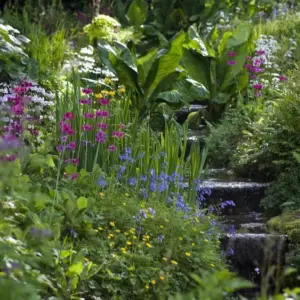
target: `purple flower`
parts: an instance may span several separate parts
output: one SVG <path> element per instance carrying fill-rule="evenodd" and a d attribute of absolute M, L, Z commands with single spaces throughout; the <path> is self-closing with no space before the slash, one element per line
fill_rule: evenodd
<path fill-rule="evenodd" d="M 97 132 L 96 136 L 95 140 L 96 138 L 96 142 L 101 143 L 105 143 L 106 141 L 106 136 L 105 132 L 104 132 L 100 130 L 100 131 Z"/>
<path fill-rule="evenodd" d="M 67 145 L 68 149 L 73 150 L 75 150 L 76 146 L 76 142 L 72 141 L 70 143 L 69 141 L 68 147 Z"/>
<path fill-rule="evenodd" d="M 144 199 L 147 199 L 148 197 L 148 193 L 145 188 L 142 188 L 141 190 L 141 194 Z"/>
<path fill-rule="evenodd" d="M 235 57 L 236 56 L 236 52 L 232 51 L 230 52 L 229 52 L 226 54 L 230 57 Z"/>
<path fill-rule="evenodd" d="M 152 192 L 156 192 L 156 183 L 153 181 L 151 181 L 149 187 L 150 191 Z"/>
<path fill-rule="evenodd" d="M 58 152 L 63 152 L 65 148 L 63 145 L 58 145 L 57 144 L 56 149 Z"/>
<path fill-rule="evenodd" d="M 153 216 L 154 216 L 156 212 L 155 209 L 151 208 L 148 208 L 148 212 Z"/>
<path fill-rule="evenodd" d="M 230 256 L 234 255 L 235 251 L 231 248 L 229 248 L 227 252 L 228 256 Z"/>
<path fill-rule="evenodd" d="M 229 65 L 235 65 L 237 63 L 233 60 L 230 60 L 226 63 Z"/>
<path fill-rule="evenodd" d="M 93 130 L 93 126 L 89 124 L 86 124 L 82 125 L 82 130 L 85 131 L 92 131 Z"/>
<path fill-rule="evenodd" d="M 147 181 L 147 176 L 143 175 L 140 176 L 140 181 L 145 182 Z"/>
<path fill-rule="evenodd" d="M 93 90 L 89 88 L 84 88 L 86 89 L 82 89 L 82 92 L 85 94 L 92 94 L 93 92 Z"/>
<path fill-rule="evenodd" d="M 97 184 L 103 188 L 107 185 L 107 183 L 104 177 L 100 177 L 97 183 Z"/>
<path fill-rule="evenodd" d="M 82 99 L 78 101 L 82 104 L 86 104 L 90 105 L 92 103 L 90 99 Z"/>
<path fill-rule="evenodd" d="M 116 150 L 116 146 L 114 145 L 109 145 L 108 147 L 108 151 L 113 152 Z"/>
<path fill-rule="evenodd" d="M 68 138 L 68 136 L 62 136 L 61 139 L 62 142 L 66 142 Z"/>
<path fill-rule="evenodd" d="M 235 204 L 234 201 L 230 200 L 226 200 L 228 201 L 221 202 L 219 205 L 221 209 L 223 209 L 228 206 L 233 206 L 234 208 Z"/>
<path fill-rule="evenodd" d="M 158 241 L 162 243 L 165 238 L 165 236 L 163 235 L 159 235 L 157 238 Z"/>
<path fill-rule="evenodd" d="M 136 178 L 129 178 L 128 180 L 128 184 L 132 186 L 136 185 L 137 181 Z"/>

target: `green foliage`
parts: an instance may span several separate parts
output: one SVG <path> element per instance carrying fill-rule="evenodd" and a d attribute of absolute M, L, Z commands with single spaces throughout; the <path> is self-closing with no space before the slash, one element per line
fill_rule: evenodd
<path fill-rule="evenodd" d="M 275 182 L 271 184 L 270 188 L 267 190 L 265 198 L 262 200 L 262 204 L 265 210 L 269 213 L 274 214 L 279 213 L 283 210 L 287 209 L 291 210 L 300 209 L 300 184 L 300 178 L 299 165 L 295 165 L 295 166 L 288 169 L 278 176 Z"/>
<path fill-rule="evenodd" d="M 24 75 L 24 71 L 25 67 L 28 62 L 28 57 L 25 52 L 25 49 L 30 40 L 24 36 L 20 34 L 20 32 L 14 28 L 8 25 L 4 25 L 2 19 L 0 19 L 0 73 L 0 77 L 1 81 L 7 81 L 16 80 Z"/>

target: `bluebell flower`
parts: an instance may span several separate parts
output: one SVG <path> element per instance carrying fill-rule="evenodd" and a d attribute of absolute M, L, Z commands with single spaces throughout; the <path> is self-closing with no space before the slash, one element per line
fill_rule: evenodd
<path fill-rule="evenodd" d="M 228 206 L 233 206 L 234 208 L 235 204 L 234 201 L 230 200 L 226 200 L 226 201 L 220 203 L 219 205 L 221 209 L 223 209 Z"/>
<path fill-rule="evenodd" d="M 163 241 L 165 238 L 165 236 L 163 235 L 159 235 L 157 238 L 157 239 L 159 242 L 163 242 Z"/>
<path fill-rule="evenodd" d="M 153 181 L 151 181 L 149 187 L 150 191 L 152 192 L 156 192 L 156 183 Z"/>
<path fill-rule="evenodd" d="M 128 184 L 132 186 L 136 185 L 137 181 L 136 178 L 132 177 L 134 178 L 129 178 L 128 180 Z"/>
<path fill-rule="evenodd" d="M 235 251 L 231 248 L 229 248 L 227 252 L 228 256 L 230 256 L 234 255 Z"/>
<path fill-rule="evenodd" d="M 144 182 L 147 181 L 147 176 L 143 175 L 140 176 L 140 181 Z"/>
<path fill-rule="evenodd" d="M 104 187 L 108 184 L 107 183 L 104 177 L 100 177 L 97 183 L 99 186 Z"/>
<path fill-rule="evenodd" d="M 158 186 L 158 190 L 161 192 L 163 192 L 169 188 L 169 186 L 167 182 L 165 181 L 163 181 L 159 183 Z"/>
<path fill-rule="evenodd" d="M 126 154 L 131 154 L 132 152 L 131 148 L 129 147 L 125 147 L 124 151 L 125 151 Z"/>
<path fill-rule="evenodd" d="M 147 199 L 148 197 L 148 193 L 145 188 L 142 188 L 141 190 L 141 194 L 144 199 Z"/>
<path fill-rule="evenodd" d="M 162 152 L 160 153 L 162 157 L 167 157 L 167 156 L 166 152 Z"/>
<path fill-rule="evenodd" d="M 162 166 L 163 169 L 165 169 L 168 164 L 167 162 L 163 162 L 161 166 Z"/>
<path fill-rule="evenodd" d="M 155 209 L 151 208 L 148 208 L 148 212 L 153 216 L 154 216 L 156 212 Z"/>
<path fill-rule="evenodd" d="M 117 176 L 117 178 L 119 181 L 122 177 L 122 176 L 126 169 L 126 167 L 127 166 L 124 165 L 120 166 Z"/>
<path fill-rule="evenodd" d="M 143 158 L 145 156 L 145 152 L 141 152 L 137 157 L 137 159 Z"/>

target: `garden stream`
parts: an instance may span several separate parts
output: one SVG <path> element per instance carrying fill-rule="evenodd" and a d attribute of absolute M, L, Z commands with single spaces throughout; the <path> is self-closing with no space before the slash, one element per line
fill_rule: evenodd
<path fill-rule="evenodd" d="M 261 183 L 253 182 L 246 178 L 236 178 L 231 170 L 219 169 L 212 169 L 207 172 L 207 178 L 202 184 L 202 188 L 210 188 L 211 194 L 206 200 L 208 204 L 215 205 L 227 201 L 233 201 L 235 205 L 228 205 L 221 210 L 222 226 L 226 232 L 221 239 L 221 251 L 227 255 L 231 269 L 242 277 L 252 281 L 259 286 L 261 279 L 267 277 L 260 275 L 265 274 L 269 271 L 271 266 L 277 266 L 279 271 L 284 264 L 284 258 L 287 247 L 287 236 L 268 232 L 266 224 L 268 220 L 259 204 L 269 183 Z M 200 149 L 205 145 L 205 126 L 201 125 L 197 128 L 190 129 L 188 133 L 188 152 L 194 141 L 200 141 Z M 187 118 L 188 113 L 203 109 L 203 105 L 192 105 L 189 109 L 185 109 L 180 112 L 177 119 L 181 122 Z M 249 299 L 255 299 L 259 291 L 259 287 L 242 293 Z M 269 280 L 270 288 L 270 292 L 274 288 L 275 276 L 270 276 Z"/>

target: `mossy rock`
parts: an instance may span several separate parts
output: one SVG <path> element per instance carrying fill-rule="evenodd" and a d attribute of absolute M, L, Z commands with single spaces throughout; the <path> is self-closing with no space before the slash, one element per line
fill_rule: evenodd
<path fill-rule="evenodd" d="M 298 211 L 289 212 L 285 212 L 281 215 L 273 218 L 267 223 L 268 229 L 271 230 L 275 231 L 288 235 L 288 236 L 292 243 L 299 244 L 300 244 L 300 210 L 296 210 Z"/>

